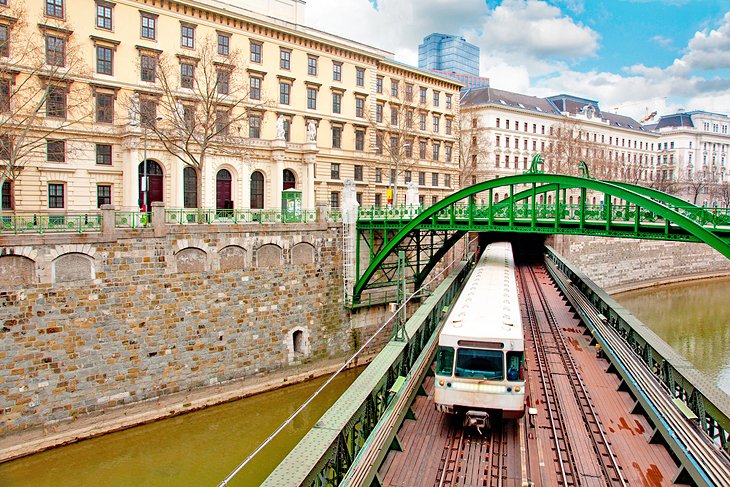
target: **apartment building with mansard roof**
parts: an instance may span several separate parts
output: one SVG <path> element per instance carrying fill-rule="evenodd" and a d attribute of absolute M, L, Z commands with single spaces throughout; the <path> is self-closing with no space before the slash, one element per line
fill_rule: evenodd
<path fill-rule="evenodd" d="M 481 150 L 472 150 L 466 165 L 475 169 L 470 176 L 473 181 L 518 174 L 528 169 L 532 157 L 539 152 L 543 157 L 544 163 L 540 169 L 551 173 L 578 174 L 580 161 L 586 160 L 592 175 L 603 178 L 629 181 L 645 185 L 656 185 L 662 176 L 657 154 L 659 134 L 646 129 L 638 122 L 629 117 L 602 111 L 597 102 L 570 95 L 560 95 L 543 98 L 491 88 L 467 90 L 461 98 L 462 125 L 470 135 L 471 141 L 462 142 L 461 154 L 465 155 L 471 151 L 469 145 L 477 145 Z"/>
<path fill-rule="evenodd" d="M 390 52 L 302 26 L 304 3 L 298 0 L 228 2 L 215 0 L 0 0 L 0 149 L 0 165 L 3 169 L 2 208 L 22 212 L 90 211 L 107 202 L 119 209 L 136 209 L 144 202 L 163 201 L 168 208 L 196 207 L 280 208 L 282 190 L 294 188 L 302 192 L 304 208 L 314 208 L 319 201 L 339 207 L 344 179 L 353 179 L 362 205 L 385 204 L 393 181 L 402 195 L 409 180 L 417 184 L 422 204 L 430 204 L 456 189 L 458 169 L 457 119 L 460 84 L 447 78 L 393 61 Z"/>

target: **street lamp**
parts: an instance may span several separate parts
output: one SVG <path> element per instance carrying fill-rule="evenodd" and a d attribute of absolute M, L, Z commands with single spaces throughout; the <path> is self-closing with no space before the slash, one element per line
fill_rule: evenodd
<path fill-rule="evenodd" d="M 148 193 L 149 189 L 148 187 L 147 164 L 147 129 L 149 122 L 148 120 L 142 120 L 143 132 L 143 174 L 142 178 L 143 196 L 143 206 L 145 210 L 145 213 L 149 212 L 148 203 Z M 162 117 L 158 116 L 155 118 L 155 122 L 162 120 Z"/>

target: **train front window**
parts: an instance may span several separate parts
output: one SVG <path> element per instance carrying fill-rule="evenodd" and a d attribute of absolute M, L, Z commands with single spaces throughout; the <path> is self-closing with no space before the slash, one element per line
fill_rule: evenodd
<path fill-rule="evenodd" d="M 507 352 L 507 380 L 512 381 L 524 381 L 524 352 Z"/>
<path fill-rule="evenodd" d="M 455 374 L 457 377 L 493 380 L 504 380 L 503 353 L 498 351 L 461 348 L 457 351 L 456 370 Z"/>
<path fill-rule="evenodd" d="M 439 347 L 437 352 L 436 365 L 436 372 L 438 375 L 451 376 L 453 372 L 454 362 L 454 349 L 451 347 Z"/>

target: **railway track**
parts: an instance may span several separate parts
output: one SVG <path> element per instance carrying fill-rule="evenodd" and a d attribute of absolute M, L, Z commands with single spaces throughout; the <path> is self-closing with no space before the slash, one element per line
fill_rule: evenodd
<path fill-rule="evenodd" d="M 518 271 L 523 293 L 527 318 L 526 326 L 534 341 L 534 357 L 546 408 L 546 418 L 549 424 L 551 438 L 554 444 L 553 451 L 558 485 L 566 486 L 593 485 L 622 486 L 627 485 L 588 392 L 558 323 L 548 303 L 534 267 L 521 266 Z M 587 438 L 595 459 L 577 458 L 573 452 L 586 450 L 573 443 L 578 438 Z M 570 423 L 569 417 L 574 418 L 576 413 L 582 420 L 585 437 L 575 432 L 576 422 Z M 572 392 L 572 400 L 566 396 L 566 387 Z M 542 278 L 547 276 L 542 269 Z"/>
<path fill-rule="evenodd" d="M 491 428 L 480 433 L 474 428 L 468 428 L 455 425 L 451 427 L 442 456 L 434 487 L 478 486 L 485 487 L 501 487 L 506 484 L 508 479 L 507 456 L 507 446 L 512 430 L 513 422 L 494 421 Z"/>

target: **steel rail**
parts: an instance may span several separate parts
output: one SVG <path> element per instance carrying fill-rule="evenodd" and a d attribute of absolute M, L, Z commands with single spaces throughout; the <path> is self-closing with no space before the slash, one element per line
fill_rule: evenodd
<path fill-rule="evenodd" d="M 608 483 L 614 481 L 611 471 L 615 472 L 616 482 L 623 487 L 627 484 L 621 472 L 619 464 L 603 428 L 599 417 L 593 405 L 584 382 L 579 371 L 572 354 L 559 327 L 553 311 L 548 304 L 543 290 L 539 283 L 533 267 L 529 267 L 529 271 L 538 292 L 538 298 L 541 302 L 547 319 L 554 337 L 559 344 L 563 352 L 559 354 L 564 365 L 570 372 L 568 376 L 573 386 L 573 390 L 587 429 L 597 454 L 596 457 Z M 611 465 L 606 463 L 603 453 L 607 455 Z M 598 431 L 594 431 L 590 424 L 594 424 Z"/>
<path fill-rule="evenodd" d="M 643 407 L 654 413 L 650 418 L 659 423 L 655 425 L 668 443 L 677 442 L 687 458 L 681 464 L 699 485 L 715 486 L 730 485 L 730 456 L 716 445 L 697 427 L 688 420 L 671 401 L 671 393 L 645 366 L 642 360 L 605 321 L 593 305 L 552 262 L 548 261 L 548 267 L 556 280 L 563 284 L 561 288 L 576 308 L 582 312 L 590 324 L 589 328 L 603 346 L 607 353 L 614 356 L 619 362 L 617 369 L 625 371 L 627 375 L 622 374 L 623 381 L 634 385 L 636 391 L 645 398 Z M 687 468 L 686 461 L 690 463 L 691 468 Z"/>
<path fill-rule="evenodd" d="M 523 270 L 518 268 L 520 278 L 530 331 L 532 336 L 538 365 L 538 369 L 545 397 L 549 421 L 556 452 L 560 478 L 564 487 L 570 485 L 568 479 L 569 474 L 575 481 L 575 462 L 572 456 L 567 435 L 562 427 L 563 421 L 555 416 L 560 416 L 560 409 L 557 405 L 557 398 L 555 394 L 555 386 L 548 370 L 549 368 L 541 333 L 539 333 L 539 326 L 535 310 Z M 560 436 L 562 441 L 566 445 L 565 450 L 568 458 L 563 459 Z M 566 472 L 566 463 L 571 467 L 570 473 Z M 558 427 L 561 431 L 561 436 L 558 435 Z"/>

